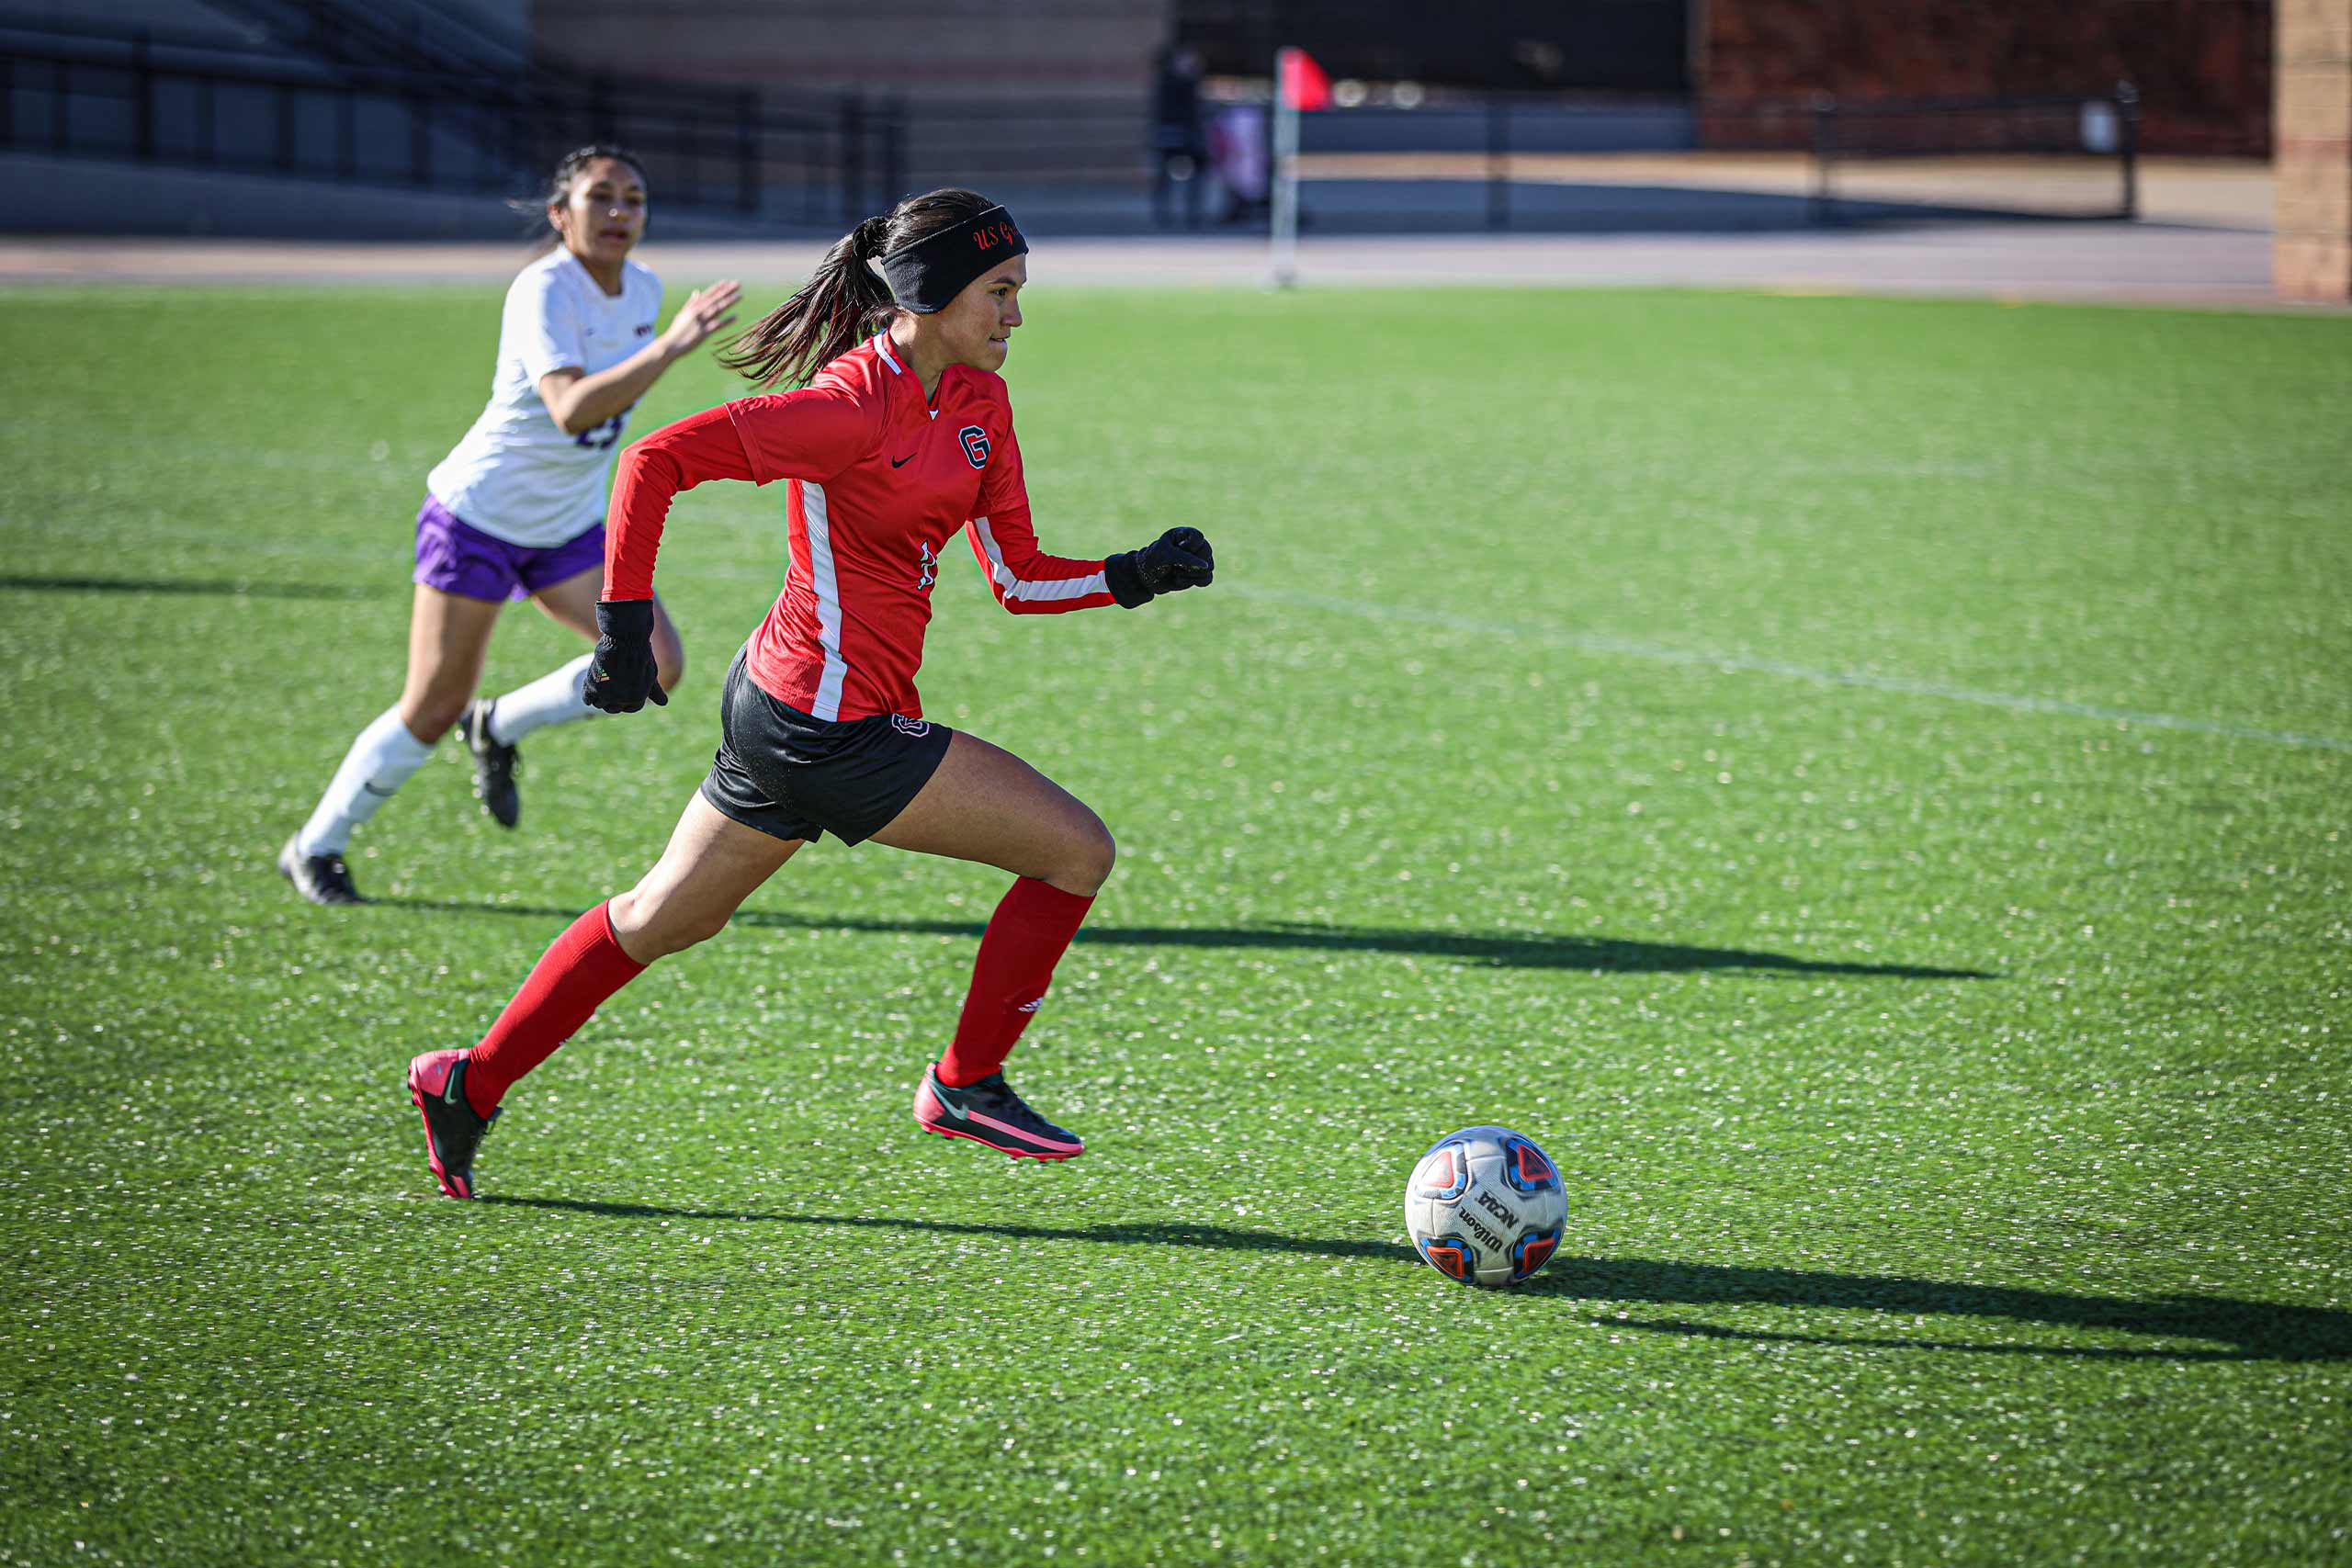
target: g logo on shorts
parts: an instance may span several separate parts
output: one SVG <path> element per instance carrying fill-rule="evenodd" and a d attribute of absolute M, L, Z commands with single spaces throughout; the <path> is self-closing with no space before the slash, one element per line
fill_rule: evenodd
<path fill-rule="evenodd" d="M 892 728 L 901 733 L 919 739 L 928 735 L 931 728 L 930 721 L 893 714 L 888 716 Z"/>

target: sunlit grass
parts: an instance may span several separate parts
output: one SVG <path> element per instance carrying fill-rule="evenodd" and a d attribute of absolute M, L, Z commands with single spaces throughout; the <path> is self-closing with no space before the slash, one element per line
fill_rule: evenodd
<path fill-rule="evenodd" d="M 717 743 L 716 678 L 775 591 L 778 493 L 717 485 L 679 503 L 660 579 L 689 641 L 690 682 L 667 710 L 533 738 L 516 833 L 479 815 L 456 760 L 435 760 L 354 844 L 364 910 L 302 906 L 269 866 L 356 730 L 397 694 L 421 479 L 479 405 L 497 317 L 489 293 L 12 294 L 0 576 L 0 1035 L 8 1155 L 0 1163 L 0 1560 L 46 1562 L 1024 1561 L 1424 1563 L 2330 1560 L 2351 1549 L 2352 1252 L 2345 1034 L 2352 775 L 2352 510 L 2343 479 L 2352 325 L 2338 321 L 1663 294 L 1041 295 L 1011 367 L 1034 501 L 1049 547 L 1101 553 L 1192 521 L 1217 543 L 1218 586 L 1133 612 L 1013 620 L 951 559 L 922 682 L 928 713 L 1015 748 L 1091 802 L 1121 840 L 1121 864 L 1014 1066 L 1014 1081 L 1091 1147 L 1048 1170 L 915 1135 L 906 1101 L 951 1025 L 997 874 L 829 844 L 799 856 L 722 939 L 657 966 L 512 1098 L 469 1207 L 435 1198 L 400 1073 L 413 1051 L 473 1040 L 554 933 L 650 863 Z M 1572 1214 L 1559 1259 L 1523 1292 L 1464 1292 L 1402 1247 L 1401 1184 L 1426 1143 L 1482 1120 L 1533 1134 L 1567 1175 Z M 492 657 L 502 689 L 575 651 L 565 632 L 518 609 Z M 664 380 L 636 433 L 729 393 L 707 363 Z"/>

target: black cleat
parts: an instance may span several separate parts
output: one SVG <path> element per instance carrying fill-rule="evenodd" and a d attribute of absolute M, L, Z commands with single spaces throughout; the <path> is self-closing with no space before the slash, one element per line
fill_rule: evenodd
<path fill-rule="evenodd" d="M 356 905 L 368 902 L 356 890 L 342 855 L 336 854 L 305 856 L 299 852 L 298 836 L 288 840 L 277 859 L 277 869 L 304 898 L 320 905 Z"/>
<path fill-rule="evenodd" d="M 469 1056 L 461 1049 L 424 1053 L 412 1059 L 407 1078 L 413 1100 L 423 1117 L 427 1135 L 429 1166 L 445 1195 L 462 1200 L 472 1198 L 471 1165 L 481 1138 L 502 1112 L 496 1108 L 487 1120 L 475 1113 L 462 1087 Z"/>
<path fill-rule="evenodd" d="M 969 1138 L 1013 1156 L 1049 1160 L 1069 1159 L 1085 1152 L 1080 1137 L 1043 1119 L 1011 1089 L 1000 1071 L 961 1089 L 943 1085 L 934 1067 L 927 1069 L 913 1102 L 914 1116 L 927 1131 L 945 1136 Z"/>
<path fill-rule="evenodd" d="M 503 827 L 514 829 L 519 818 L 519 795 L 514 780 L 519 755 L 516 746 L 496 742 L 492 734 L 490 721 L 495 701 L 475 700 L 467 705 L 458 726 L 473 766 L 473 792 L 487 814 Z"/>

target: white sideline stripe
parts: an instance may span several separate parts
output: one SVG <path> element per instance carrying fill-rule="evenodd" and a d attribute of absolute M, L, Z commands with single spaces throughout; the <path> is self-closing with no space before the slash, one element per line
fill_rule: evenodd
<path fill-rule="evenodd" d="M 1995 692 L 1905 677 L 1815 668 L 1786 661 L 1736 657 L 1589 634 L 1577 634 L 1416 608 L 1310 595 L 1234 583 L 1231 591 L 1239 596 L 1375 620 L 1429 625 L 1483 636 L 1538 642 L 1586 651 L 1735 672 L 1762 673 L 1828 684 L 1860 687 L 2024 712 L 2122 722 L 2145 727 L 2261 741 L 2299 748 L 2352 751 L 2352 738 L 2288 731 L 2022 694 Z"/>
<path fill-rule="evenodd" d="M 808 481 L 794 481 L 800 485 L 819 623 L 819 639 L 824 654 L 820 681 L 811 708 L 812 717 L 828 721 L 837 720 L 847 666 L 841 651 L 842 615 L 833 555 L 831 547 L 826 497 L 822 486 Z"/>
<path fill-rule="evenodd" d="M 1008 599 L 1034 602 L 1053 602 L 1108 592 L 1106 573 L 1099 571 L 1079 579 L 1023 581 L 1005 563 L 986 515 L 971 519 L 971 525 L 987 557 L 991 577 Z"/>

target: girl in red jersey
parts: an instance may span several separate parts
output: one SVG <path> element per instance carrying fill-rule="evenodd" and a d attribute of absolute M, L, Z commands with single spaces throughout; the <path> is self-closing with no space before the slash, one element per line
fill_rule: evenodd
<path fill-rule="evenodd" d="M 605 477 L 631 409 L 670 366 L 730 323 L 740 287 L 730 280 L 691 295 L 665 332 L 656 333 L 662 286 L 629 255 L 642 235 L 648 210 L 646 180 L 634 156 L 616 147 L 591 144 L 560 161 L 544 200 L 551 243 L 515 279 L 505 299 L 492 396 L 472 427 L 426 479 L 427 494 L 418 515 L 408 668 L 401 697 L 357 736 L 310 818 L 281 848 L 278 869 L 305 898 L 327 906 L 363 902 L 343 858 L 352 832 L 419 769 L 446 733 L 456 727 L 469 754 L 481 807 L 503 827 L 514 827 L 520 808 L 513 775 L 521 737 L 541 728 L 595 716 L 582 695 L 589 654 L 491 701 L 474 699 L 492 635 L 506 602 L 529 596 L 553 619 L 592 639 L 605 542 Z M 656 604 L 653 632 L 664 689 L 681 678 L 684 654 L 677 634 Z"/>
<path fill-rule="evenodd" d="M 1146 548 L 1100 560 L 1053 557 L 1036 546 L 1001 367 L 1026 279 L 1025 241 L 1005 209 L 966 189 L 910 197 L 834 244 L 808 285 L 744 335 L 729 357 L 763 386 L 806 381 L 800 389 L 743 399 L 660 430 L 624 454 L 614 491 L 588 701 L 614 712 L 636 711 L 654 690 L 652 570 L 674 494 L 710 479 L 786 482 L 791 558 L 785 590 L 729 673 L 722 699 L 722 746 L 657 864 L 631 889 L 586 912 L 548 950 L 479 1045 L 418 1055 L 408 1072 L 441 1190 L 469 1199 L 474 1154 L 506 1090 L 583 1025 L 601 1003 L 655 960 L 716 935 L 753 889 L 820 834 L 992 864 L 1017 877 L 989 922 L 952 1043 L 918 1087 L 913 1113 L 927 1131 L 973 1139 L 1017 1157 L 1064 1159 L 1083 1152 L 1082 1140 L 1035 1113 L 1005 1082 L 1001 1068 L 1114 863 L 1112 836 L 1087 806 L 1007 750 L 922 718 L 915 683 L 941 548 L 963 530 L 998 601 L 1016 614 L 1125 605 L 1212 581 L 1212 551 L 1197 529 L 1173 528 Z"/>

